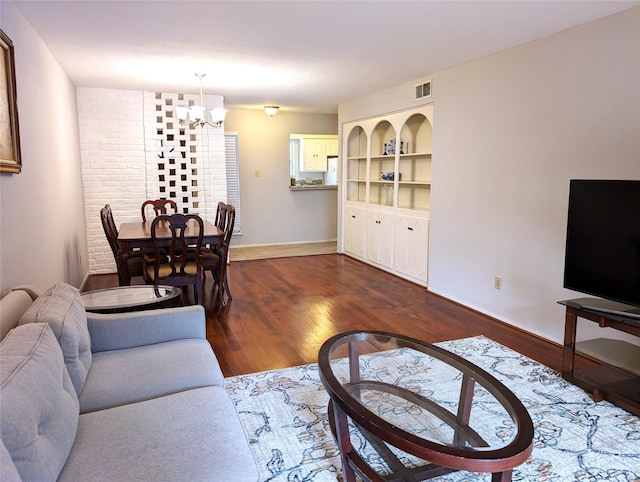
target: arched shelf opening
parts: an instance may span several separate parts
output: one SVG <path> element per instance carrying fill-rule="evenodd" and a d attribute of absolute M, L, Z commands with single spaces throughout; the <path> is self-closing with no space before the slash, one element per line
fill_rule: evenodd
<path fill-rule="evenodd" d="M 367 157 L 368 154 L 367 149 L 368 141 L 366 133 L 361 126 L 354 126 L 347 136 L 346 143 L 347 157 L 345 161 L 346 167 L 346 181 L 345 185 L 346 195 L 346 201 L 366 203 Z"/>

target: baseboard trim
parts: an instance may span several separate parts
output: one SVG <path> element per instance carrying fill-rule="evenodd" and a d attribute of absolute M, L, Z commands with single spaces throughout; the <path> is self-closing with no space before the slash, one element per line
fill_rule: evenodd
<path fill-rule="evenodd" d="M 273 247 L 282 246 L 305 245 L 314 245 L 328 243 L 337 243 L 337 239 L 327 239 L 329 240 L 315 241 L 302 241 L 298 242 L 276 243 L 267 243 L 245 244 L 240 244 L 236 245 L 232 244 L 230 245 L 230 249 L 239 248 L 250 248 Z"/>
<path fill-rule="evenodd" d="M 492 313 L 468 304 L 446 294 L 433 289 L 427 288 L 427 292 L 444 299 L 470 311 L 481 315 L 500 324 L 508 326 L 525 334 L 562 348 L 563 346 L 563 342 L 549 338 L 537 332 L 527 330 L 519 326 L 515 322 L 500 317 Z"/>

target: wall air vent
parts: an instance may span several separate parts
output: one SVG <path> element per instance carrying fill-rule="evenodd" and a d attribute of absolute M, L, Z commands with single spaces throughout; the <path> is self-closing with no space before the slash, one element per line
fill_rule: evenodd
<path fill-rule="evenodd" d="M 415 86 L 415 101 L 420 100 L 431 97 L 431 79 L 430 79 L 424 83 Z"/>

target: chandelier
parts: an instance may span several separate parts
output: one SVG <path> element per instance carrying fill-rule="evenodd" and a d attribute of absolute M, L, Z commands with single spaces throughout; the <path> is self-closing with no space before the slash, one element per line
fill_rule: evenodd
<path fill-rule="evenodd" d="M 199 78 L 200 96 L 200 105 L 188 107 L 176 106 L 176 112 L 180 125 L 188 125 L 191 127 L 209 125 L 218 128 L 223 124 L 227 111 L 227 109 L 219 107 L 215 108 L 209 112 L 211 120 L 207 119 L 206 108 L 204 104 L 203 97 L 202 79 L 207 75 L 205 74 L 198 74 L 194 74 Z"/>

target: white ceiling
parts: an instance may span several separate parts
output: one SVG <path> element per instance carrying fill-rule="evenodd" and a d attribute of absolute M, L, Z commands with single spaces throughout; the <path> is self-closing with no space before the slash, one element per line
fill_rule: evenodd
<path fill-rule="evenodd" d="M 258 108 L 270 104 L 280 105 L 282 109 L 310 112 L 336 112 L 338 104 L 567 29 L 639 5 L 640 1 L 571 0 L 567 1 L 403 1 L 39 1 L 17 0 L 17 6 L 77 86 L 192 93 L 199 89 L 195 72 L 208 74 L 204 82 L 205 93 L 224 95 L 226 108 Z"/>

